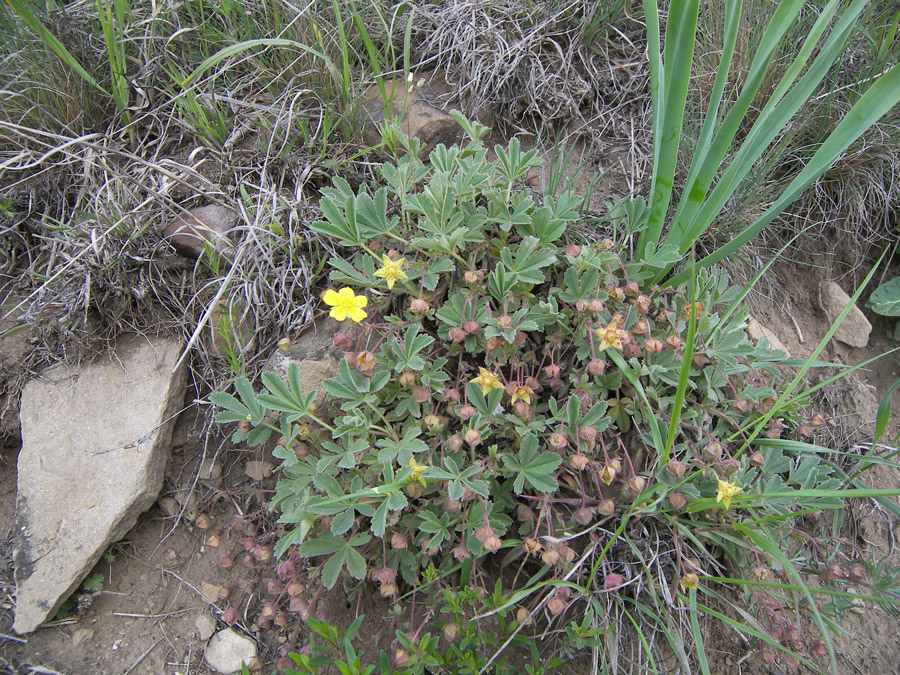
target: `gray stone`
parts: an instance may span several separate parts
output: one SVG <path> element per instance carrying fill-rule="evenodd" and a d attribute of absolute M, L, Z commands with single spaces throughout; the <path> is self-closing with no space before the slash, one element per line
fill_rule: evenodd
<path fill-rule="evenodd" d="M 300 371 L 300 380 L 304 394 L 308 394 L 313 390 L 317 391 L 315 405 L 320 405 L 326 394 L 320 382 L 336 375 L 339 361 L 343 356 L 343 351 L 334 345 L 334 335 L 339 332 L 346 334 L 352 343 L 360 332 L 359 326 L 349 321 L 340 323 L 328 317 L 305 328 L 299 337 L 292 341 L 287 351 L 277 348 L 265 363 L 264 371 L 273 371 L 285 380 L 290 363 L 296 363 Z"/>
<path fill-rule="evenodd" d="M 23 392 L 21 417 L 23 445 L 18 457 L 18 487 L 13 545 L 17 596 L 14 630 L 20 634 L 30 632 L 55 612 L 88 573 L 108 546 L 122 537 L 135 525 L 138 515 L 155 502 L 162 484 L 168 447 L 175 415 L 184 397 L 187 370 L 182 366 L 173 374 L 172 369 L 180 353 L 180 344 L 174 340 L 131 337 L 118 340 L 115 357 L 79 367 L 57 366 L 27 384 Z"/>
<path fill-rule="evenodd" d="M 270 462 L 255 460 L 249 460 L 245 466 L 245 475 L 256 482 L 260 482 L 266 478 L 271 477 L 274 467 Z"/>
<path fill-rule="evenodd" d="M 163 232 L 163 237 L 183 256 L 196 258 L 200 256 L 206 244 L 212 244 L 216 251 L 223 252 L 234 247 L 227 235 L 237 222 L 237 217 L 232 211 L 219 205 L 214 204 L 193 209 L 188 212 L 190 215 L 169 222 Z"/>
<path fill-rule="evenodd" d="M 203 641 L 210 639 L 215 632 L 216 624 L 216 620 L 208 614 L 204 613 L 197 617 L 194 624 L 199 636 L 200 640 Z"/>
<path fill-rule="evenodd" d="M 257 647 L 254 641 L 237 633 L 233 629 L 229 628 L 216 633 L 210 640 L 205 650 L 205 659 L 210 668 L 223 675 L 230 675 L 241 671 L 242 662 L 249 665 L 250 661 L 257 656 Z"/>
<path fill-rule="evenodd" d="M 862 311 L 854 304 L 835 334 L 834 338 L 852 347 L 863 348 L 867 346 L 872 327 Z M 851 300 L 850 296 L 838 285 L 833 282 L 823 282 L 820 288 L 820 300 L 821 306 L 829 321 L 833 323 Z"/>
<path fill-rule="evenodd" d="M 785 353 L 788 359 L 792 357 L 789 351 L 773 331 L 765 326 L 759 324 L 755 318 L 750 317 L 747 324 L 746 332 L 751 341 L 755 344 L 762 338 L 766 338 L 771 348 Z"/>
<path fill-rule="evenodd" d="M 415 74 L 411 85 L 401 77 L 384 83 L 385 94 L 388 98 L 391 119 L 399 121 L 400 126 L 407 135 L 422 140 L 426 154 L 440 143 L 450 146 L 460 140 L 463 130 L 442 108 L 442 101 L 452 88 L 439 71 Z M 368 119 L 364 132 L 364 140 L 373 147 L 382 141 L 378 126 L 385 123 L 386 107 L 381 90 L 376 84 L 362 94 L 362 107 Z"/>

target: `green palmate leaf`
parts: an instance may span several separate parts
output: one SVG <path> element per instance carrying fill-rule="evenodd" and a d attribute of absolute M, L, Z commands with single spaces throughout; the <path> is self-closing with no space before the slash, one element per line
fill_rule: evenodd
<path fill-rule="evenodd" d="M 424 441 L 418 438 L 421 433 L 421 428 L 411 427 L 407 431 L 402 439 L 398 440 L 390 439 L 380 439 L 375 443 L 380 449 L 377 456 L 377 461 L 380 463 L 395 461 L 400 465 L 404 465 L 408 464 L 414 453 L 419 453 L 427 450 L 428 446 Z"/>
<path fill-rule="evenodd" d="M 518 455 L 508 453 L 503 455 L 503 461 L 507 469 L 513 471 L 515 475 L 513 488 L 516 494 L 521 494 L 526 480 L 536 490 L 547 493 L 555 491 L 558 486 L 554 474 L 562 460 L 558 454 L 548 451 L 537 453 L 538 442 L 534 434 L 529 434 L 522 439 Z"/>
<path fill-rule="evenodd" d="M 503 264 L 514 278 L 525 283 L 536 284 L 541 283 L 545 280 L 545 276 L 540 270 L 547 267 L 557 260 L 552 248 L 540 248 L 540 241 L 535 237 L 525 237 L 517 246 L 514 260 L 509 248 L 501 249 L 500 257 Z"/>
<path fill-rule="evenodd" d="M 871 295 L 867 303 L 868 307 L 877 313 L 886 316 L 895 317 L 900 316 L 900 277 L 897 277 L 879 286 Z"/>
<path fill-rule="evenodd" d="M 304 396 L 301 385 L 299 367 L 297 363 L 291 361 L 287 370 L 287 385 L 275 372 L 264 372 L 261 378 L 270 394 L 259 394 L 258 401 L 272 410 L 288 413 L 287 418 L 289 422 L 299 419 L 307 415 L 315 399 L 316 391 Z"/>

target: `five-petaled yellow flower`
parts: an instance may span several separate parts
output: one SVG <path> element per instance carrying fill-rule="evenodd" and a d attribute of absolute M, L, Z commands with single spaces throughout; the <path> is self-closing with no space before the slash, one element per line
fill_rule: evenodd
<path fill-rule="evenodd" d="M 526 386 L 516 386 L 511 397 L 511 402 L 513 405 L 518 401 L 523 401 L 526 405 L 530 405 L 531 401 L 531 395 L 533 392 L 533 388 Z"/>
<path fill-rule="evenodd" d="M 406 274 L 402 269 L 402 265 L 406 259 L 402 258 L 396 261 L 392 261 L 388 255 L 382 255 L 383 267 L 375 272 L 373 276 L 383 278 L 386 280 L 389 289 L 392 290 L 394 284 L 398 279 L 402 280 L 408 278 Z"/>
<path fill-rule="evenodd" d="M 409 465 L 411 470 L 409 475 L 407 478 L 407 482 L 411 483 L 418 482 L 424 487 L 427 485 L 421 475 L 422 471 L 426 470 L 430 467 L 426 465 L 421 465 L 416 462 L 415 458 L 410 458 Z"/>
<path fill-rule="evenodd" d="M 494 389 L 504 389 L 503 385 L 500 383 L 498 375 L 495 374 L 482 367 L 479 367 L 479 376 L 474 378 L 471 382 L 480 386 L 484 396 L 486 396 Z"/>
<path fill-rule="evenodd" d="M 724 503 L 726 509 L 729 509 L 732 498 L 742 492 L 742 488 L 734 483 L 727 482 L 719 479 L 716 501 Z"/>
<path fill-rule="evenodd" d="M 351 288 L 345 287 L 336 292 L 331 289 L 326 290 L 322 297 L 325 304 L 332 307 L 329 316 L 339 321 L 344 321 L 349 317 L 351 320 L 358 323 L 367 317 L 367 315 L 362 308 L 367 306 L 367 298 L 364 296 L 356 296 Z"/>
<path fill-rule="evenodd" d="M 623 340 L 628 339 L 628 333 L 619 328 L 619 324 L 617 319 L 613 319 L 606 328 L 599 328 L 594 331 L 594 335 L 600 340 L 599 351 L 603 351 L 611 347 L 620 351 L 623 349 Z"/>

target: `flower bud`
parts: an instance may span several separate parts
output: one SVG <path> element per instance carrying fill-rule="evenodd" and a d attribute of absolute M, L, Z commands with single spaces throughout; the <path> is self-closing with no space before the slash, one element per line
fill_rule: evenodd
<path fill-rule="evenodd" d="M 640 294 L 634 299 L 634 305 L 637 310 L 641 313 L 648 313 L 650 306 L 650 300 L 646 295 Z"/>
<path fill-rule="evenodd" d="M 469 445 L 474 447 L 478 445 L 482 442 L 482 437 L 478 429 L 468 428 L 465 433 L 465 440 Z"/>
<path fill-rule="evenodd" d="M 625 580 L 623 576 L 619 574 L 615 573 L 607 574 L 604 580 L 604 590 L 611 590 L 619 587 L 623 585 Z"/>
<path fill-rule="evenodd" d="M 454 623 L 449 623 L 444 626 L 442 630 L 444 638 L 449 642 L 455 642 L 459 635 L 459 626 Z"/>
<path fill-rule="evenodd" d="M 561 598 L 554 596 L 548 601 L 546 605 L 549 612 L 554 616 L 558 616 L 564 612 L 567 605 L 566 601 Z"/>
<path fill-rule="evenodd" d="M 524 607 L 520 607 L 516 613 L 516 622 L 521 625 L 527 625 L 532 622 L 529 611 Z"/>
<path fill-rule="evenodd" d="M 667 472 L 674 478 L 679 479 L 684 475 L 686 468 L 686 463 L 679 461 L 673 459 L 666 463 L 666 468 Z"/>
<path fill-rule="evenodd" d="M 570 466 L 577 471 L 582 471 L 586 467 L 589 462 L 589 458 L 585 455 L 581 453 L 577 453 L 571 457 L 569 461 Z"/>
<path fill-rule="evenodd" d="M 406 538 L 401 534 L 396 532 L 391 535 L 390 544 L 391 548 L 395 550 L 402 550 L 406 549 L 408 544 Z"/>
<path fill-rule="evenodd" d="M 604 516 L 611 516 L 615 511 L 615 503 L 610 499 L 602 499 L 596 508 L 598 513 Z"/>
<path fill-rule="evenodd" d="M 592 444 L 596 442 L 597 434 L 597 428 L 594 426 L 584 426 L 579 429 L 578 434 L 579 438 L 589 444 Z"/>
<path fill-rule="evenodd" d="M 475 407 L 471 405 L 467 404 L 458 408 L 456 412 L 462 421 L 468 421 L 477 411 Z"/>
<path fill-rule="evenodd" d="M 546 549 L 541 555 L 541 559 L 544 564 L 551 567 L 556 565 L 560 559 L 560 555 L 558 551 L 554 549 Z"/>
<path fill-rule="evenodd" d="M 590 375 L 595 376 L 599 376 L 603 374 L 605 370 L 606 366 L 605 361 L 598 359 L 592 359 L 588 364 L 587 369 Z"/>
<path fill-rule="evenodd" d="M 478 270 L 476 271 L 470 270 L 463 273 L 463 278 L 466 284 L 475 285 L 481 283 L 483 279 L 485 274 L 483 270 Z"/>
<path fill-rule="evenodd" d="M 223 613 L 222 617 L 222 621 L 228 625 L 233 625 L 238 622 L 239 617 L 237 612 L 234 608 L 230 608 Z"/>
<path fill-rule="evenodd" d="M 640 293 L 640 291 L 638 283 L 634 281 L 627 283 L 624 289 L 624 293 L 628 298 L 633 298 L 637 297 Z"/>
<path fill-rule="evenodd" d="M 431 398 L 430 392 L 427 387 L 420 386 L 416 386 L 413 390 L 412 398 L 416 402 L 420 404 L 428 402 Z"/>
<path fill-rule="evenodd" d="M 550 379 L 558 377 L 561 371 L 560 366 L 553 364 L 546 366 L 543 369 L 544 374 Z"/>
<path fill-rule="evenodd" d="M 593 521 L 594 517 L 593 511 L 589 508 L 583 507 L 576 510 L 573 514 L 573 519 L 582 526 L 587 526 Z"/>
<path fill-rule="evenodd" d="M 474 320 L 469 320 L 464 324 L 463 328 L 465 332 L 469 335 L 473 335 L 479 331 L 481 327 L 480 323 Z"/>
<path fill-rule="evenodd" d="M 862 564 L 856 563 L 850 567 L 847 576 L 849 580 L 856 583 L 857 582 L 864 581 L 867 577 L 866 568 Z"/>
<path fill-rule="evenodd" d="M 376 365 L 376 359 L 374 354 L 369 351 L 359 351 L 356 356 L 356 367 L 357 371 L 366 376 L 371 376 L 374 372 Z"/>
<path fill-rule="evenodd" d="M 513 320 L 511 316 L 507 314 L 504 314 L 497 318 L 496 322 L 498 330 L 505 331 L 510 331 L 513 327 Z"/>
<path fill-rule="evenodd" d="M 766 649 L 760 649 L 756 654 L 756 658 L 759 663 L 766 666 L 772 666 L 774 663 L 774 655 L 770 650 Z"/>
<path fill-rule="evenodd" d="M 640 336 L 649 334 L 649 325 L 645 319 L 640 319 L 632 326 L 631 330 L 632 334 L 636 336 Z"/>
<path fill-rule="evenodd" d="M 466 339 L 467 335 L 464 329 L 460 327 L 453 327 L 448 330 L 448 335 L 451 341 L 455 343 L 461 343 Z"/>
<path fill-rule="evenodd" d="M 525 333 L 521 331 L 517 330 L 515 333 L 513 340 L 513 345 L 518 346 L 522 346 L 526 341 L 527 337 Z"/>
<path fill-rule="evenodd" d="M 821 414 L 817 413 L 811 417 L 809 422 L 810 426 L 817 428 L 820 427 L 825 426 L 826 422 L 825 418 Z"/>
<path fill-rule="evenodd" d="M 452 553 L 454 558 L 457 562 L 461 562 L 471 557 L 468 551 L 464 545 L 461 545 L 453 549 Z"/>
<path fill-rule="evenodd" d="M 397 668 L 401 669 L 405 668 L 408 664 L 410 659 L 408 652 L 402 649 L 397 649 L 394 653 L 394 663 Z"/>
<path fill-rule="evenodd" d="M 556 432 L 550 435 L 548 442 L 551 448 L 558 451 L 563 449 L 567 446 L 568 442 L 566 437 L 563 433 Z"/>
<path fill-rule="evenodd" d="M 581 252 L 581 248 L 579 245 L 572 243 L 567 246 L 564 252 L 567 256 L 575 257 L 579 256 Z"/>
<path fill-rule="evenodd" d="M 598 299 L 592 299 L 589 304 L 589 308 L 592 313 L 599 313 L 604 311 L 606 307 L 602 301 Z"/>
<path fill-rule="evenodd" d="M 448 448 L 451 452 L 458 452 L 462 448 L 463 444 L 463 439 L 457 434 L 453 434 L 447 439 L 446 444 Z"/>
<path fill-rule="evenodd" d="M 523 543 L 523 547 L 526 552 L 532 555 L 534 555 L 540 551 L 542 547 L 540 541 L 535 538 L 526 538 Z"/>
<path fill-rule="evenodd" d="M 249 433 L 251 426 L 250 422 L 246 420 L 243 420 L 238 423 L 238 429 L 244 433 Z"/>
<path fill-rule="evenodd" d="M 644 351 L 649 354 L 655 354 L 659 353 L 664 350 L 665 346 L 664 342 L 658 338 L 652 337 L 644 341 L 643 346 Z"/>
<path fill-rule="evenodd" d="M 687 500 L 683 494 L 679 492 L 673 492 L 668 495 L 669 502 L 674 509 L 679 510 L 683 508 L 686 504 Z"/>
<path fill-rule="evenodd" d="M 718 440 L 713 440 L 705 446 L 704 450 L 704 454 L 713 459 L 721 459 L 724 451 L 724 446 Z"/>
<path fill-rule="evenodd" d="M 277 343 L 279 349 L 284 352 L 288 352 L 291 345 L 291 341 L 289 337 L 285 337 L 280 339 Z"/>
<path fill-rule="evenodd" d="M 483 543 L 484 548 L 492 553 L 496 553 L 502 546 L 502 541 L 499 537 L 491 535 Z"/>
<path fill-rule="evenodd" d="M 530 522 L 534 520 L 535 516 L 533 509 L 525 504 L 518 504 L 516 511 L 516 515 L 517 519 L 521 522 Z"/>
<path fill-rule="evenodd" d="M 421 315 L 426 313 L 430 310 L 430 306 L 428 302 L 422 298 L 413 298 L 410 302 L 410 311 L 414 314 Z"/>
<path fill-rule="evenodd" d="M 338 332 L 333 335 L 332 341 L 334 346 L 344 351 L 349 351 L 352 346 L 352 342 L 349 337 L 344 332 Z"/>
<path fill-rule="evenodd" d="M 405 369 L 398 378 L 398 382 L 401 386 L 405 387 L 409 387 L 414 385 L 416 381 L 416 373 L 409 369 Z"/>
<path fill-rule="evenodd" d="M 643 492 L 646 486 L 646 478 L 642 476 L 638 475 L 634 475 L 627 483 L 628 487 L 636 493 L 639 494 Z"/>
<path fill-rule="evenodd" d="M 668 346 L 673 349 L 677 349 L 681 347 L 683 343 L 683 339 L 677 335 L 674 334 L 667 337 L 665 341 Z"/>

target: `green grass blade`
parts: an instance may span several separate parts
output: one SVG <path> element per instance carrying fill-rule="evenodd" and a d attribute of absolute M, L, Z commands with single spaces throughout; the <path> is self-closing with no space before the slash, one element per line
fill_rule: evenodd
<path fill-rule="evenodd" d="M 701 672 L 705 675 L 710 675 L 710 671 L 706 656 L 702 633 L 698 622 L 697 591 L 696 587 L 689 589 L 690 622 L 694 639 L 695 648 L 700 666 Z"/>
<path fill-rule="evenodd" d="M 339 82 L 341 81 L 340 73 L 331 59 L 322 52 L 306 45 L 293 40 L 282 38 L 260 38 L 236 43 L 222 49 L 207 58 L 190 73 L 180 85 L 184 88 L 188 86 L 212 68 L 227 59 L 246 51 L 259 48 L 280 47 L 290 47 L 314 56 L 321 60 L 334 78 Z"/>
<path fill-rule="evenodd" d="M 779 562 L 786 574 L 793 578 L 807 602 L 809 609 L 826 645 L 832 672 L 838 674 L 835 652 L 825 623 L 810 591 L 803 582 L 801 574 L 779 547 L 768 538 L 763 536 L 758 532 L 735 522 L 733 526 L 734 530 L 742 534 Z"/>
<path fill-rule="evenodd" d="M 803 0 L 789 0 L 779 4 L 767 26 L 753 57 L 747 76 L 737 100 L 731 107 L 716 134 L 709 149 L 704 153 L 702 162 L 693 161 L 685 189 L 675 214 L 669 236 L 680 239 L 688 223 L 692 222 L 697 211 L 701 206 L 716 175 L 721 169 L 721 165 L 763 82 L 773 57 L 785 34 L 796 18 L 804 4 Z M 796 65 L 803 65 L 816 41 L 808 39 L 794 60 Z M 824 9 L 819 21 L 824 29 L 824 23 L 827 13 Z M 797 76 L 789 70 L 782 82 Z M 811 31 L 810 38 L 817 36 L 815 28 Z"/>
<path fill-rule="evenodd" d="M 696 294 L 696 276 L 692 274 L 689 299 L 691 310 L 689 314 L 688 328 L 674 400 L 671 411 L 669 425 L 663 454 L 659 462 L 659 466 L 663 466 L 668 460 L 678 430 L 686 392 L 689 380 L 693 354 L 697 320 L 696 311 L 694 311 Z M 694 255 L 692 251 L 691 261 L 693 266 Z"/>
<path fill-rule="evenodd" d="M 13 10 L 41 39 L 43 43 L 84 80 L 104 95 L 109 96 L 109 92 L 88 72 L 68 50 L 43 24 L 25 5 L 21 0 L 5 0 Z"/>
<path fill-rule="evenodd" d="M 694 50 L 700 0 L 688 0 L 671 4 L 666 22 L 664 61 L 662 67 L 665 74 L 662 91 L 662 108 L 659 124 L 660 137 L 654 136 L 654 147 L 659 146 L 659 155 L 654 157 L 655 164 L 648 225 L 640 237 L 638 257 L 646 256 L 655 251 L 664 226 L 673 188 L 686 101 Z"/>

